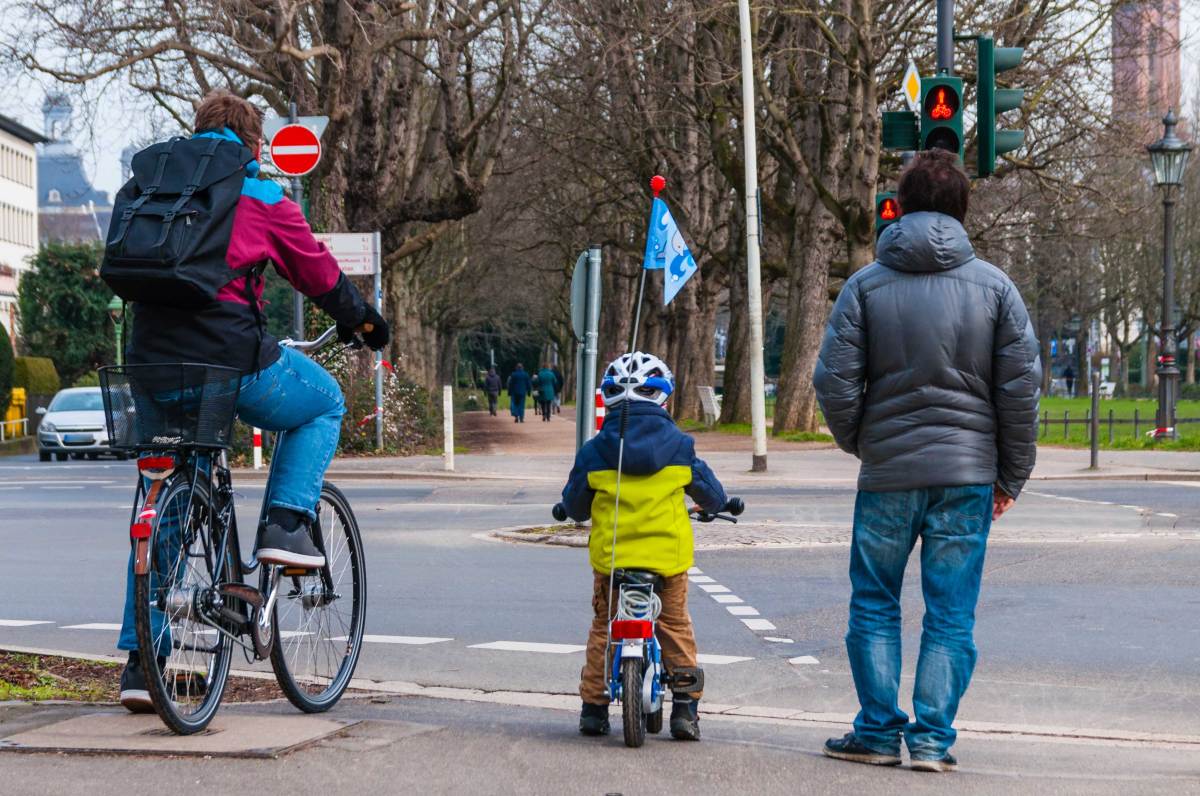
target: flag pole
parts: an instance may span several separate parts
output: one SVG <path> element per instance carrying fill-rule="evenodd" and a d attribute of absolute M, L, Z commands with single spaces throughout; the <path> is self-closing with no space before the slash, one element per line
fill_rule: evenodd
<path fill-rule="evenodd" d="M 752 463 L 752 472 L 765 472 L 767 468 L 766 420 L 765 413 L 765 376 L 763 342 L 763 320 L 759 241 L 759 224 L 755 115 L 753 80 L 753 57 L 751 35 L 751 20 L 748 0 L 739 0 L 740 46 L 741 50 L 745 189 L 747 259 L 747 306 L 750 343 L 750 370 L 751 420 L 754 444 Z"/>

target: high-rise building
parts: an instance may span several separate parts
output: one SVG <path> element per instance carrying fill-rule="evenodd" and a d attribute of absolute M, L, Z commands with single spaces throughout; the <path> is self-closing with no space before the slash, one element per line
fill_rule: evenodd
<path fill-rule="evenodd" d="M 1180 111 L 1181 89 L 1180 17 L 1179 0 L 1146 0 L 1142 2 L 1123 2 L 1115 11 L 1112 24 L 1113 79 L 1112 106 L 1114 121 L 1138 130 L 1147 144 L 1161 135 L 1161 119 L 1169 107 Z"/>

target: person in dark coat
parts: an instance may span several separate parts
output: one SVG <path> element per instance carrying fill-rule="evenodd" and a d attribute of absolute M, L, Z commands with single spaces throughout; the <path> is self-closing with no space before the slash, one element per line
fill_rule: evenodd
<path fill-rule="evenodd" d="M 839 447 L 861 459 L 849 568 L 852 590 L 846 647 L 860 706 L 851 734 L 826 742 L 825 755 L 863 763 L 898 766 L 903 736 L 914 770 L 953 770 L 954 718 L 976 663 L 973 626 L 989 529 L 1013 504 L 1034 467 L 1041 375 L 1039 348 L 1022 296 L 1003 271 L 977 258 L 964 228 L 970 183 L 954 154 L 937 149 L 919 153 L 899 179 L 898 198 L 903 216 L 882 233 L 877 246 L 877 261 L 848 278 L 830 316 L 813 381 L 825 419 Z M 906 563 L 919 537 L 921 541 L 921 580 L 926 611 L 913 695 L 913 722 L 897 705 L 901 671 L 901 589 Z"/>
<path fill-rule="evenodd" d="M 1067 393 L 1067 397 L 1074 397 L 1074 386 L 1076 378 L 1076 375 L 1071 365 L 1068 365 L 1062 374 L 1065 381 Z"/>
<path fill-rule="evenodd" d="M 497 406 L 499 394 L 502 388 L 502 382 L 494 367 L 489 367 L 486 375 L 484 379 L 484 388 L 488 397 L 489 413 L 493 416 L 497 416 Z"/>
<path fill-rule="evenodd" d="M 555 387 L 555 376 L 548 363 L 544 365 L 537 375 L 535 389 L 539 412 L 545 422 L 550 422 L 551 411 L 556 392 Z"/>
<path fill-rule="evenodd" d="M 561 413 L 562 399 L 562 393 L 565 382 L 563 374 L 558 365 L 553 365 L 552 370 L 554 377 L 555 390 L 554 405 L 554 411 L 556 414 Z"/>
<path fill-rule="evenodd" d="M 513 372 L 508 379 L 507 388 L 510 399 L 510 411 L 516 423 L 524 423 L 524 418 L 527 398 L 534 388 L 529 375 L 524 369 L 522 363 L 517 363 Z"/>

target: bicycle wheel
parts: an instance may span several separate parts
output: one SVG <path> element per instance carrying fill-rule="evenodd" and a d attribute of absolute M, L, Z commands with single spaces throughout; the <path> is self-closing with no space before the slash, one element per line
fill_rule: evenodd
<path fill-rule="evenodd" d="M 366 573 L 361 538 L 355 517 L 343 492 L 327 482 L 323 487 L 318 506 L 315 538 L 326 554 L 326 567 L 303 576 L 282 576 L 273 617 L 275 635 L 271 660 L 279 685 L 291 703 L 304 712 L 322 712 L 334 706 L 346 689 L 353 675 L 361 649 L 366 609 Z"/>
<path fill-rule="evenodd" d="M 231 570 L 233 559 L 228 549 L 216 550 L 222 540 L 213 536 L 211 507 L 206 484 L 192 485 L 187 474 L 181 473 L 167 482 L 155 507 L 157 511 L 149 546 L 149 573 L 135 576 L 135 624 L 142 665 L 151 701 L 160 718 L 177 734 L 191 734 L 203 730 L 215 715 L 224 692 L 231 661 L 231 643 L 198 615 L 200 605 L 214 605 L 217 563 L 224 555 L 223 580 Z"/>
<path fill-rule="evenodd" d="M 646 716 L 642 707 L 643 662 L 635 658 L 621 661 L 622 692 L 621 697 L 623 713 L 624 737 L 625 745 L 632 748 L 640 747 L 644 744 L 646 733 Z"/>

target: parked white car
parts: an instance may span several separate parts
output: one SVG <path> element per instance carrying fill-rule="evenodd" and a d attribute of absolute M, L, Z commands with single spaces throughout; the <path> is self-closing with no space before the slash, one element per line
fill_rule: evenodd
<path fill-rule="evenodd" d="M 55 395 L 48 408 L 38 408 L 38 414 L 42 415 L 37 432 L 39 459 L 43 462 L 49 462 L 52 454 L 58 461 L 65 461 L 68 457 L 96 459 L 100 454 L 113 454 L 119 459 L 125 459 L 127 454 L 110 449 L 101 389 L 97 387 L 82 387 L 62 390 Z"/>

